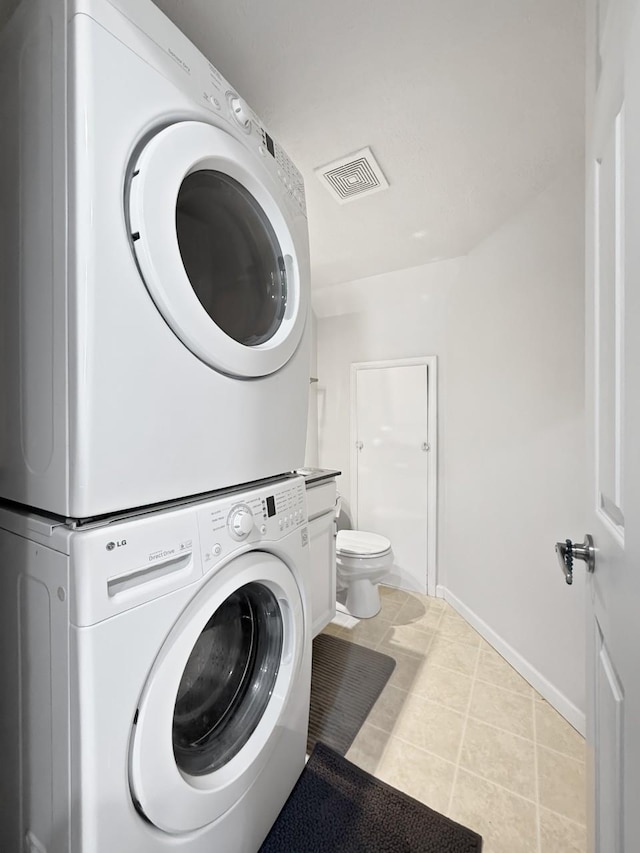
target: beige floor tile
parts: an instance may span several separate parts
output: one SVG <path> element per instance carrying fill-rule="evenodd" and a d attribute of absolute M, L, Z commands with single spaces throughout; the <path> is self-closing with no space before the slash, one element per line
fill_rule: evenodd
<path fill-rule="evenodd" d="M 346 755 L 347 759 L 371 774 L 375 774 L 379 762 L 391 737 L 389 733 L 377 728 L 366 721 L 361 728 Z"/>
<path fill-rule="evenodd" d="M 414 597 L 409 597 L 402 606 L 395 619 L 395 623 L 409 625 L 417 630 L 421 630 L 431 633 L 437 629 L 442 617 L 442 609 L 439 605 L 432 603 L 437 601 L 436 599 L 424 600 L 420 600 Z"/>
<path fill-rule="evenodd" d="M 413 600 L 420 602 L 426 606 L 430 607 L 432 609 L 438 609 L 442 610 L 447 606 L 445 600 L 413 591 L 408 593 L 408 597 Z"/>
<path fill-rule="evenodd" d="M 460 761 L 461 766 L 508 789 L 517 794 L 533 800 L 536 794 L 535 781 L 534 746 L 533 742 L 469 718 L 465 731 Z"/>
<path fill-rule="evenodd" d="M 427 662 L 419 667 L 408 690 L 424 698 L 441 704 L 460 712 L 466 713 L 472 688 L 472 678 L 461 673 Z"/>
<path fill-rule="evenodd" d="M 481 649 L 477 677 L 482 680 L 527 696 L 532 695 L 532 689 L 528 682 L 513 669 L 507 661 L 494 650 Z"/>
<path fill-rule="evenodd" d="M 456 641 L 446 639 L 440 636 L 436 636 L 428 651 L 427 659 L 430 664 L 435 664 L 470 676 L 474 674 L 478 653 L 478 649 Z"/>
<path fill-rule="evenodd" d="M 442 637 L 476 647 L 480 646 L 481 637 L 469 624 L 459 617 L 452 617 L 445 614 L 438 625 L 436 633 Z"/>
<path fill-rule="evenodd" d="M 484 837 L 483 853 L 585 853 L 584 765 L 570 756 L 583 757 L 583 740 L 523 678 L 443 600 L 381 586 L 382 611 L 372 619 L 360 621 L 351 629 L 331 623 L 324 632 L 378 649 L 396 658 L 395 671 L 347 754 L 348 759 L 392 785 L 444 813 L 452 800 L 451 817 L 479 831 Z M 535 788 L 531 724 L 534 716 L 537 725 L 541 850 L 536 845 Z M 471 703 L 455 790 L 451 796 L 464 719 L 471 698 Z"/>
<path fill-rule="evenodd" d="M 585 769 L 584 763 L 552 751 L 538 744 L 537 748 L 538 754 L 539 800 L 541 805 L 580 824 L 586 824 L 586 792 Z"/>
<path fill-rule="evenodd" d="M 322 633 L 338 637 L 343 637 L 343 630 L 341 626 L 332 622 L 323 629 Z"/>
<path fill-rule="evenodd" d="M 380 593 L 383 598 L 396 601 L 403 603 L 406 601 L 409 595 L 406 591 L 396 588 L 387 586 L 380 584 L 379 589 Z"/>
<path fill-rule="evenodd" d="M 367 718 L 367 722 L 387 732 L 392 732 L 396 725 L 403 708 L 408 699 L 409 695 L 406 691 L 387 685 L 375 703 Z"/>
<path fill-rule="evenodd" d="M 424 631 L 417 630 L 410 625 L 396 625 L 388 627 L 380 643 L 380 651 L 389 653 L 393 655 L 397 652 L 409 655 L 422 657 L 428 649 L 434 636 Z"/>
<path fill-rule="evenodd" d="M 443 607 L 445 615 L 450 616 L 448 617 L 454 618 L 465 621 L 461 615 L 447 602 L 443 600 Z"/>
<path fill-rule="evenodd" d="M 476 681 L 474 685 L 469 714 L 475 718 L 532 740 L 534 735 L 533 718 L 533 698 L 518 694 L 484 682 Z"/>
<path fill-rule="evenodd" d="M 381 609 L 379 613 L 375 618 L 381 618 L 391 623 L 395 623 L 400 612 L 404 606 L 404 602 L 387 596 L 381 596 Z"/>
<path fill-rule="evenodd" d="M 387 684 L 411 692 L 414 690 L 414 685 L 420 671 L 424 666 L 424 663 L 421 657 L 409 655 L 394 651 L 393 655 L 396 665 Z M 385 648 L 380 650 L 387 654 L 388 650 Z"/>
<path fill-rule="evenodd" d="M 480 643 L 480 647 L 481 651 L 484 651 L 491 652 L 495 651 L 491 645 L 482 637 L 481 638 Z"/>
<path fill-rule="evenodd" d="M 378 765 L 376 776 L 383 781 L 395 787 L 440 812 L 445 812 L 449 802 L 455 770 L 455 765 L 404 742 L 391 738 Z"/>
<path fill-rule="evenodd" d="M 391 624 L 385 620 L 377 617 L 369 619 L 362 619 L 352 628 L 343 627 L 341 637 L 350 641 L 372 648 L 376 648 Z"/>
<path fill-rule="evenodd" d="M 393 730 L 395 736 L 442 758 L 456 763 L 462 738 L 464 715 L 424 699 L 414 694 L 409 694 L 402 706 Z"/>
<path fill-rule="evenodd" d="M 536 727 L 536 741 L 542 745 L 563 753 L 581 761 L 585 761 L 585 744 L 584 739 L 550 704 L 543 700 L 535 703 Z"/>
<path fill-rule="evenodd" d="M 486 780 L 475 777 L 459 768 L 455 784 L 449 817 L 473 829 L 482 835 L 484 840 L 483 853 L 536 853 L 537 847 L 536 808 L 534 804 L 506 791 Z"/>
<path fill-rule="evenodd" d="M 587 847 L 586 827 L 558 815 L 541 807 L 540 815 L 541 853 L 586 853 Z"/>

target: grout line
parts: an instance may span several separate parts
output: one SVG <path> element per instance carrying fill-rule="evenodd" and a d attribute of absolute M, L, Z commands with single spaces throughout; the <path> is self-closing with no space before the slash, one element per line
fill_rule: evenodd
<path fill-rule="evenodd" d="M 527 693 L 520 691 L 514 690 L 501 684 L 497 684 L 494 682 L 490 681 L 485 678 L 479 677 L 478 680 L 483 683 L 494 687 L 498 687 L 503 690 L 512 694 L 520 696 L 524 698 L 528 698 L 534 688 L 531 687 L 525 679 L 523 679 L 530 689 Z M 482 648 L 480 651 L 482 652 Z"/>
<path fill-rule="evenodd" d="M 570 760 L 576 763 L 584 766 L 586 763 L 586 759 L 578 759 L 573 756 L 549 746 L 541 742 L 537 742 L 539 747 L 554 754 Z"/>
<path fill-rule="evenodd" d="M 474 716 L 469 712 L 468 716 L 472 720 L 499 732 L 509 735 L 524 741 L 529 744 L 536 744 L 533 739 L 504 728 L 495 724 Z"/>
<path fill-rule="evenodd" d="M 533 716 L 534 753 L 534 776 L 535 788 L 536 810 L 536 831 L 537 853 L 542 853 L 541 844 L 540 799 L 540 793 L 537 740 L 537 728 L 535 704 L 535 697 L 532 693 L 531 702 L 531 708 Z"/>
<path fill-rule="evenodd" d="M 481 781 L 497 788 L 512 796 L 524 801 L 529 804 L 535 807 L 536 805 L 534 800 L 518 792 L 516 792 L 497 782 L 481 775 L 465 767 L 459 767 L 463 772 Z M 564 817 L 563 815 L 559 815 L 560 817 Z"/>
<path fill-rule="evenodd" d="M 448 817 L 451 813 L 453 804 L 454 794 L 457 782 L 463 748 L 473 697 L 475 682 L 479 665 L 480 655 L 480 646 L 477 647 L 476 654 L 476 660 L 472 680 L 470 693 L 465 716 L 463 724 L 460 742 L 451 790 L 447 812 Z"/>
<path fill-rule="evenodd" d="M 440 669 L 471 679 L 471 688 L 464 718 L 460 742 L 455 763 L 396 734 L 367 721 L 370 726 L 385 737 L 385 750 L 390 741 L 395 740 L 454 767 L 453 777 L 448 807 L 446 814 L 450 814 L 453 806 L 454 796 L 460 769 L 475 778 L 535 807 L 536 823 L 536 852 L 541 853 L 541 812 L 546 811 L 579 827 L 584 828 L 584 824 L 552 809 L 540 805 L 540 787 L 538 767 L 538 746 L 562 757 L 583 765 L 585 762 L 538 742 L 536 711 L 537 695 L 532 687 L 529 695 L 478 677 L 483 648 L 480 642 L 476 648 L 476 658 L 473 674 L 464 673 L 441 664 L 432 664 Z M 461 758 L 469 719 L 533 744 L 534 750 L 534 783 L 535 799 L 531 799 L 465 767 L 461 767 Z M 533 716 L 533 740 L 472 716 L 471 711 L 473 696 L 476 683 L 482 683 L 501 689 L 525 699 L 531 698 Z M 428 659 L 428 653 L 437 636 L 448 642 L 473 648 L 473 646 L 452 638 L 440 636 L 437 632 L 447 614 L 446 608 L 442 608 L 433 630 L 422 632 L 430 636 L 427 646 L 422 653 L 401 649 L 394 649 L 381 646 L 389 626 L 385 630 L 375 646 L 369 646 L 392 654 L 396 651 L 415 661 L 426 663 Z M 416 696 L 425 702 L 429 702 L 457 715 L 462 715 L 463 712 L 396 685 L 389 685 L 405 694 Z M 391 627 L 398 627 L 397 621 L 405 604 L 412 598 L 408 596 L 407 600 L 399 608 L 395 618 L 390 621 Z M 346 638 L 348 629 L 342 628 Z M 383 621 L 390 622 L 384 616 Z"/>
<path fill-rule="evenodd" d="M 431 757 L 450 765 L 455 768 L 455 762 L 414 743 L 408 740 L 400 735 L 386 731 L 373 723 L 367 723 L 373 728 L 383 734 L 387 735 L 389 740 L 393 739 L 398 741 Z"/>
<path fill-rule="evenodd" d="M 454 785 L 457 778 L 457 770 L 461 769 L 466 773 L 483 782 L 493 786 L 507 793 L 536 807 L 539 805 L 535 800 L 530 798 L 476 772 L 466 767 L 460 768 L 458 764 L 414 743 L 399 735 L 390 733 L 374 723 L 366 722 L 372 728 L 387 736 L 387 740 L 395 739 L 417 750 L 455 767 L 456 771 L 454 775 Z M 582 828 L 586 825 L 562 813 L 544 806 L 539 806 L 542 810 L 547 811 Z M 450 802 L 449 809 L 452 807 Z"/>
<path fill-rule="evenodd" d="M 540 806 L 541 811 L 545 811 L 550 813 L 582 829 L 586 829 L 586 824 L 580 822 L 546 806 Z"/>

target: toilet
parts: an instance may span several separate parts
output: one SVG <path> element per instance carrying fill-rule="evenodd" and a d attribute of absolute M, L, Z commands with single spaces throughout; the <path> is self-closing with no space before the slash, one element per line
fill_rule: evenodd
<path fill-rule="evenodd" d="M 390 540 L 383 536 L 364 531 L 345 529 L 337 532 L 336 545 L 336 561 L 337 589 L 346 593 L 346 608 L 351 615 L 357 618 L 367 618 L 375 616 L 379 612 L 381 605 L 378 584 L 389 571 L 393 563 L 393 555 Z"/>

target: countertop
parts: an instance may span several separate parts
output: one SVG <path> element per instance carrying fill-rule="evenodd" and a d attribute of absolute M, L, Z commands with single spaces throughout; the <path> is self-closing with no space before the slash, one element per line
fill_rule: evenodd
<path fill-rule="evenodd" d="M 296 473 L 304 477 L 305 481 L 305 486 L 308 488 L 323 481 L 333 479 L 341 474 L 341 471 L 333 469 L 307 468 L 305 467 L 297 470 Z"/>

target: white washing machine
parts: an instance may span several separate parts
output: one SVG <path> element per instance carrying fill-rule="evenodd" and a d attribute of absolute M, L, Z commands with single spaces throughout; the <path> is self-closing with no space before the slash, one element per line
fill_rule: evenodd
<path fill-rule="evenodd" d="M 0 497 L 70 518 L 87 518 L 249 482 L 291 471 L 303 464 L 307 412 L 309 264 L 304 192 L 301 175 L 252 111 L 216 69 L 149 0 L 23 0 L 0 38 L 0 366 Z"/>
<path fill-rule="evenodd" d="M 33 853 L 160 853 L 167 850 L 183 853 L 256 853 L 304 766 L 309 706 L 311 646 L 309 609 L 305 589 L 309 564 L 307 519 L 303 479 L 292 476 L 262 486 L 77 529 L 44 517 L 0 509 L 0 668 L 1 683 L 0 746 L 3 768 L 0 778 L 0 850 Z"/>

